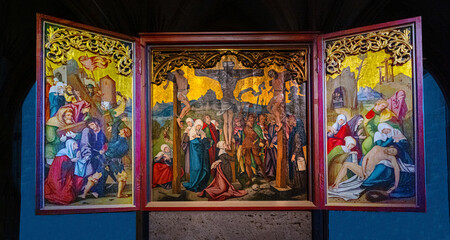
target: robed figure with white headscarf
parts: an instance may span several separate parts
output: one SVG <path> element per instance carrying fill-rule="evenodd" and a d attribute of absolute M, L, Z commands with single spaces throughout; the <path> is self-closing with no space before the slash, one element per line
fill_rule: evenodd
<path fill-rule="evenodd" d="M 194 122 L 192 118 L 188 118 L 184 121 L 187 123 L 187 126 L 184 132 L 181 144 L 181 146 L 185 154 L 185 169 L 186 175 L 188 178 L 190 170 L 190 165 L 189 161 L 190 157 L 190 139 L 189 135 L 190 131 L 194 124 Z"/>
<path fill-rule="evenodd" d="M 190 143 L 189 144 L 189 165 L 190 177 L 189 182 L 183 183 L 183 185 L 186 189 L 190 191 L 197 192 L 201 191 L 206 188 L 210 175 L 210 165 L 208 151 L 210 147 L 210 142 L 206 136 L 205 132 L 202 129 L 203 125 L 203 121 L 199 119 L 194 122 L 194 126 L 190 129 L 189 136 Z"/>
<path fill-rule="evenodd" d="M 378 126 L 378 130 L 374 136 L 374 144 L 383 147 L 395 147 L 397 150 L 396 160 L 400 168 L 400 179 L 397 188 L 388 195 L 394 198 L 411 197 L 415 195 L 415 163 L 411 156 L 410 146 L 405 136 L 397 129 L 386 123 L 380 123 Z M 372 189 L 388 189 L 394 184 L 394 170 L 390 164 L 378 164 L 370 176 L 366 179 L 362 185 L 362 187 Z"/>
<path fill-rule="evenodd" d="M 355 151 L 356 141 L 353 137 L 349 136 L 348 136 L 344 138 L 345 144 L 346 145 L 339 145 L 333 148 L 327 156 L 328 164 L 328 183 L 329 185 L 333 184 L 342 166 L 345 161 L 352 161 L 352 155 L 357 155 L 357 152 Z"/>
<path fill-rule="evenodd" d="M 161 147 L 161 151 L 156 155 L 154 159 L 153 172 L 153 179 L 152 186 L 155 187 L 159 186 L 168 189 L 172 188 L 173 172 L 173 152 L 167 144 L 163 144 Z M 184 173 L 181 168 L 181 177 Z"/>
<path fill-rule="evenodd" d="M 78 150 L 78 145 L 76 141 L 72 139 L 70 139 L 65 142 L 65 148 L 62 148 L 56 155 L 50 167 L 48 175 L 45 180 L 44 189 L 44 196 L 46 200 L 50 202 L 55 204 L 66 205 L 71 203 L 75 200 L 76 196 L 74 185 L 74 166 L 73 162 L 76 162 L 80 157 L 80 153 Z"/>
<path fill-rule="evenodd" d="M 334 137 L 339 131 L 341 128 L 341 127 L 345 125 L 347 121 L 347 117 L 343 114 L 339 114 L 341 115 L 338 115 L 335 123 L 330 127 L 328 127 L 327 132 L 327 136 L 330 138 Z"/>
<path fill-rule="evenodd" d="M 222 201 L 234 197 L 240 197 L 245 195 L 248 193 L 244 190 L 238 190 L 231 184 L 232 180 L 232 176 L 231 161 L 233 161 L 233 157 L 232 157 L 225 152 L 226 145 L 224 141 L 219 141 L 216 146 L 219 150 L 219 154 L 218 159 L 211 165 L 211 169 L 215 169 L 216 173 L 214 178 L 210 185 L 202 191 L 197 194 L 201 197 L 206 196 L 211 201 Z"/>
<path fill-rule="evenodd" d="M 357 150 L 358 154 L 358 159 L 361 159 L 362 155 L 360 139 L 365 139 L 365 136 L 363 134 L 363 123 L 364 117 L 361 115 L 357 115 L 343 125 L 340 129 L 334 136 L 327 139 L 327 153 L 329 153 L 337 146 L 341 145 L 345 145 L 345 137 L 349 136 L 353 137 L 356 141 Z"/>

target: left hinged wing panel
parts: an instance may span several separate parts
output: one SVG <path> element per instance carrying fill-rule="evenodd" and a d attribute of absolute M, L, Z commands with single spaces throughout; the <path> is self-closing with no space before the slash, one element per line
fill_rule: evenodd
<path fill-rule="evenodd" d="M 37 80 L 36 185 L 36 213 L 43 214 L 126 211 L 136 210 L 139 206 L 140 164 L 139 117 L 140 95 L 135 89 L 140 83 L 140 77 L 136 72 L 136 63 L 140 55 L 136 48 L 136 39 L 131 37 L 43 15 L 37 15 L 37 36 L 36 69 Z"/>

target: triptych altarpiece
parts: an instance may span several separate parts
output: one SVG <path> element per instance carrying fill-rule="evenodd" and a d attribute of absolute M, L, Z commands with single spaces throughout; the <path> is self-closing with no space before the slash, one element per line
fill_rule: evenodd
<path fill-rule="evenodd" d="M 333 209 L 348 210 L 425 211 L 421 34 L 420 17 L 328 34 L 289 32 L 145 33 L 135 38 L 38 14 L 37 70 L 37 121 L 36 210 L 38 214 L 148 210 L 252 210 L 261 209 L 284 210 Z"/>

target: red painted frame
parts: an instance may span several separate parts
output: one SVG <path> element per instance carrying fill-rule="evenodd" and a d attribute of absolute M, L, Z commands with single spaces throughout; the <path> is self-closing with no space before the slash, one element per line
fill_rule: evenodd
<path fill-rule="evenodd" d="M 317 77 L 316 46 L 318 33 L 314 32 L 231 32 L 191 33 L 146 33 L 140 34 L 141 38 L 141 44 L 146 50 L 148 46 L 166 47 L 186 45 L 204 48 L 213 47 L 224 45 L 230 46 L 231 45 L 245 44 L 248 46 L 268 46 L 268 44 L 301 44 L 310 45 L 310 49 L 311 53 L 309 71 L 310 82 L 308 91 L 311 96 L 314 95 L 318 98 L 314 90 Z M 147 197 L 149 194 L 148 189 L 150 169 L 147 165 L 148 159 L 141 163 L 141 168 L 143 172 L 142 203 L 143 210 L 160 211 L 219 210 L 307 210 L 318 209 L 318 204 L 320 199 L 319 192 L 319 162 L 314 160 L 317 151 L 313 150 L 313 146 L 317 141 L 316 130 L 310 130 L 309 139 L 311 166 L 313 169 L 310 173 L 311 191 L 310 206 L 287 206 L 277 201 L 267 201 L 267 203 L 272 203 L 277 202 L 277 204 L 262 206 L 220 206 L 220 202 L 216 202 L 218 206 L 201 206 L 202 202 L 199 202 L 190 207 L 180 206 L 180 203 L 175 202 L 170 206 L 153 206 L 152 202 Z M 308 113 L 310 117 L 307 126 L 318 127 L 311 123 L 317 123 L 316 118 L 312 115 L 318 107 L 316 100 L 312 101 L 310 96 L 308 102 Z M 143 82 L 147 82 L 148 86 L 148 91 L 142 93 L 143 99 L 150 99 L 151 87 L 151 83 L 148 83 L 149 73 L 147 68 L 143 67 L 144 70 L 143 75 Z M 142 124 L 142 135 L 151 133 L 151 125 Z M 147 122 L 150 115 L 151 117 L 151 109 L 141 108 L 143 113 L 146 112 L 143 122 Z M 148 158 L 147 148 L 143 143 L 141 151 L 145 151 L 144 155 Z M 152 141 L 146 137 L 143 137 L 143 140 Z M 151 63 L 145 65 L 150 67 Z M 146 61 L 151 61 L 147 57 Z"/>
<path fill-rule="evenodd" d="M 328 210 L 348 210 L 371 211 L 405 211 L 426 212 L 426 206 L 425 184 L 424 143 L 423 106 L 423 72 L 422 41 L 422 30 L 420 17 L 411 18 L 363 27 L 326 34 L 321 35 L 317 43 L 317 47 L 320 51 L 318 54 L 319 58 L 318 85 L 318 92 L 324 94 L 324 79 L 326 75 L 324 71 L 325 50 L 324 41 L 330 39 L 390 28 L 408 25 L 412 25 L 414 29 L 414 56 L 415 64 L 413 72 L 416 81 L 413 89 L 415 112 L 415 135 L 416 177 L 416 207 L 401 207 L 393 205 L 389 206 L 388 204 L 381 206 L 357 206 L 349 204 L 346 206 L 331 206 L 326 203 L 327 197 L 326 195 L 327 191 L 325 179 L 323 175 L 325 171 L 325 157 L 324 153 L 325 139 L 324 124 L 320 124 L 319 139 L 320 152 L 318 158 L 320 162 L 321 185 L 320 189 L 321 201 L 320 208 Z M 324 123 L 325 117 L 325 107 L 323 101 L 326 96 L 319 97 L 319 110 L 318 108 L 319 121 Z"/>
<path fill-rule="evenodd" d="M 42 196 L 43 191 L 42 188 L 41 175 L 43 159 L 43 148 L 44 120 L 43 115 L 44 111 L 43 104 L 43 88 L 45 74 L 43 68 L 43 51 L 42 47 L 43 41 L 43 21 L 51 22 L 105 35 L 132 42 L 135 47 L 134 60 L 135 58 L 134 69 L 134 82 L 135 86 L 133 90 L 134 94 L 134 129 L 138 129 L 141 123 L 141 118 L 139 109 L 141 108 L 141 99 L 138 86 L 141 86 L 141 67 L 135 63 L 140 63 L 141 55 L 141 49 L 137 38 L 132 37 L 77 23 L 70 21 L 41 14 L 37 14 L 36 19 L 37 38 L 36 47 L 36 77 L 37 89 L 36 112 L 36 200 L 36 214 L 40 215 L 53 214 L 85 213 L 102 212 L 110 212 L 135 211 L 140 209 L 140 193 L 141 177 L 140 167 L 142 155 L 140 151 L 141 147 L 141 140 L 140 131 L 134 131 L 133 135 L 135 144 L 133 149 L 134 153 L 134 193 L 134 207 L 109 207 L 74 209 L 43 209 Z"/>

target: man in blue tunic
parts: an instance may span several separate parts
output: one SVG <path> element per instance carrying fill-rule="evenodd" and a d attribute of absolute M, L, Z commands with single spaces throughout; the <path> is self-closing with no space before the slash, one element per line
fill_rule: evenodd
<path fill-rule="evenodd" d="M 83 129 L 80 143 L 81 149 L 82 159 L 87 163 L 85 173 L 83 177 L 88 179 L 83 192 L 83 194 L 79 196 L 84 199 L 89 191 L 91 191 L 94 197 L 103 196 L 104 190 L 104 185 L 106 181 L 107 176 L 104 171 L 105 157 L 104 155 L 107 149 L 107 139 L 100 126 L 100 122 L 97 118 L 93 118 L 88 120 L 87 121 L 88 128 Z"/>
<path fill-rule="evenodd" d="M 119 130 L 118 124 L 114 124 L 112 130 L 112 136 L 113 136 L 108 144 L 108 150 L 105 152 L 106 162 L 105 170 L 111 177 L 115 182 L 118 182 L 117 198 L 127 197 L 127 195 L 121 193 L 125 187 L 127 178 L 127 174 L 125 170 L 122 162 L 122 158 L 128 153 L 129 147 L 127 139 L 131 136 L 131 128 L 125 127 Z"/>

